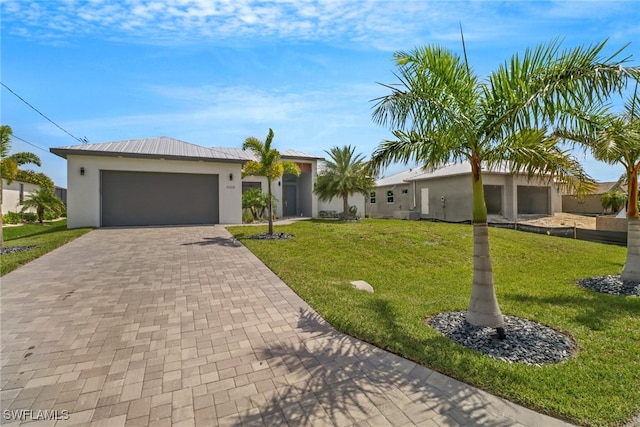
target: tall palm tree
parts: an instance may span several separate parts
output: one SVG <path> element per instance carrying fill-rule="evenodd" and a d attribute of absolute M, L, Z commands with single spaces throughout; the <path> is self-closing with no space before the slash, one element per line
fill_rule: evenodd
<path fill-rule="evenodd" d="M 595 131 L 583 134 L 560 128 L 556 130 L 556 134 L 572 142 L 576 142 L 591 150 L 595 159 L 611 164 L 621 164 L 625 169 L 628 199 L 626 215 L 627 221 L 628 237 L 626 261 L 621 274 L 621 279 L 640 283 L 640 217 L 638 207 L 638 176 L 640 168 L 640 99 L 637 84 L 632 96 L 626 101 L 623 113 L 618 115 L 607 113 L 592 117 L 592 122 L 597 123 Z"/>
<path fill-rule="evenodd" d="M 323 201 L 329 201 L 335 197 L 342 197 L 343 203 L 343 213 L 344 217 L 348 217 L 349 213 L 349 206 L 348 197 L 357 193 L 361 193 L 366 196 L 373 187 L 374 183 L 374 179 L 368 172 L 367 165 L 362 154 L 354 155 L 355 147 L 347 146 L 340 148 L 336 146 L 325 152 L 329 155 L 330 160 L 325 160 L 323 168 L 318 177 L 314 192 Z"/>
<path fill-rule="evenodd" d="M 41 167 L 41 162 L 38 156 L 29 152 L 22 152 L 9 155 L 11 144 L 11 137 L 13 133 L 12 128 L 7 125 L 0 125 L 0 162 L 1 178 L 5 178 L 10 185 L 17 177 L 21 171 L 17 168 L 22 165 L 31 163 Z M 2 223 L 2 215 L 0 211 L 0 249 L 3 248 Z M 0 179 L 0 206 L 3 201 L 2 193 L 4 180 Z"/>
<path fill-rule="evenodd" d="M 611 92 L 624 86 L 630 75 L 639 70 L 623 67 L 629 58 L 618 59 L 622 49 L 610 57 L 600 58 L 605 42 L 585 48 L 581 47 L 560 52 L 560 42 L 553 41 L 526 52 L 523 56 L 515 55 L 483 81 L 470 69 L 467 60 L 440 46 L 428 46 L 394 54 L 399 83 L 384 85 L 392 93 L 377 99 L 372 116 L 376 123 L 390 127 L 396 139 L 382 142 L 372 155 L 372 170 L 376 171 L 393 163 L 415 161 L 427 167 L 439 167 L 449 162 L 469 161 L 472 169 L 474 254 L 473 285 L 466 318 L 472 325 L 496 327 L 500 337 L 504 338 L 504 320 L 496 299 L 488 237 L 487 210 L 484 199 L 482 175 L 483 167 L 490 168 L 506 161 L 512 171 L 555 178 L 577 187 L 588 179 L 581 167 L 567 152 L 559 150 L 556 138 L 548 134 L 546 126 L 551 123 L 560 123 L 568 128 L 580 128 L 590 126 L 577 112 L 589 103 L 598 104 Z"/>
<path fill-rule="evenodd" d="M 300 169 L 294 162 L 282 160 L 279 151 L 271 147 L 274 134 L 270 127 L 265 143 L 254 137 L 250 137 L 245 140 L 241 149 L 252 151 L 258 160 L 254 161 L 249 161 L 243 166 L 242 176 L 263 176 L 267 178 L 268 200 L 268 234 L 273 235 L 273 199 L 271 185 L 273 181 L 283 176 L 284 173 L 290 173 L 297 176 L 300 175 Z"/>
<path fill-rule="evenodd" d="M 24 212 L 28 209 L 35 208 L 39 223 L 43 223 L 45 211 L 51 211 L 57 214 L 59 214 L 63 212 L 65 208 L 63 201 L 56 196 L 50 189 L 44 187 L 28 194 L 22 204 L 22 212 Z"/>

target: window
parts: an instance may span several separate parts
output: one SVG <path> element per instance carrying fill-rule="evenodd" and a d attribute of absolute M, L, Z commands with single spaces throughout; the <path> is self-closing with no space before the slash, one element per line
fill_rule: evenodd
<path fill-rule="evenodd" d="M 370 195 L 370 202 L 371 204 L 375 204 L 376 202 L 376 194 L 375 192 L 371 192 Z"/>
<path fill-rule="evenodd" d="M 409 190 L 407 189 L 402 189 L 402 194 L 408 194 Z"/>
<path fill-rule="evenodd" d="M 394 194 L 392 190 L 388 190 L 387 193 L 387 203 L 394 203 Z"/>
<path fill-rule="evenodd" d="M 25 184 L 21 183 L 19 185 L 19 204 L 22 204 L 24 200 L 24 185 Z"/>
<path fill-rule="evenodd" d="M 255 188 L 262 190 L 262 187 L 261 182 L 253 182 L 250 181 L 246 182 L 242 182 L 242 193 L 244 193 L 248 190 Z"/>

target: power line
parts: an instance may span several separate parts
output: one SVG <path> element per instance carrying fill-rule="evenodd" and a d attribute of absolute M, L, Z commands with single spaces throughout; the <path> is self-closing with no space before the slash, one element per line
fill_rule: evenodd
<path fill-rule="evenodd" d="M 5 84 L 1 81 L 0 84 L 24 103 L 43 117 L 64 132 L 81 143 L 84 144 L 89 143 L 86 137 L 82 138 L 82 139 L 75 136 L 52 120 L 32 105 L 15 92 Z"/>
<path fill-rule="evenodd" d="M 19 137 L 14 134 L 12 134 L 11 137 L 16 139 L 24 143 L 25 143 L 34 147 L 50 154 L 54 154 L 52 153 L 46 149 Z"/>

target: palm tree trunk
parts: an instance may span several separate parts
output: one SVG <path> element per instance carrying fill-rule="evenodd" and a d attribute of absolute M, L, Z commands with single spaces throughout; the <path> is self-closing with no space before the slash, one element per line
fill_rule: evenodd
<path fill-rule="evenodd" d="M 621 275 L 621 279 L 636 282 L 640 282 L 640 220 L 638 210 L 638 202 L 637 198 L 638 190 L 638 172 L 639 164 L 632 169 L 628 176 L 628 191 L 627 214 L 627 251 L 626 260 Z"/>
<path fill-rule="evenodd" d="M 504 320 L 497 301 L 492 271 L 487 219 L 487 211 L 484 196 L 480 165 L 480 161 L 475 155 L 472 161 L 473 197 L 473 233 L 474 239 L 473 268 L 473 279 L 471 296 L 466 316 L 466 321 L 473 325 L 499 328 L 498 332 L 502 337 L 504 325 Z"/>
<path fill-rule="evenodd" d="M 344 194 L 343 197 L 343 214 L 344 218 L 349 218 L 349 211 L 348 194 Z"/>
<path fill-rule="evenodd" d="M 273 235 L 273 214 L 272 199 L 271 180 L 269 179 L 267 180 L 268 192 L 268 233 L 269 235 Z"/>
<path fill-rule="evenodd" d="M 621 275 L 621 280 L 631 281 L 640 283 L 640 218 L 636 217 L 627 217 L 627 228 L 628 232 L 627 237 L 627 251 L 626 260 Z"/>

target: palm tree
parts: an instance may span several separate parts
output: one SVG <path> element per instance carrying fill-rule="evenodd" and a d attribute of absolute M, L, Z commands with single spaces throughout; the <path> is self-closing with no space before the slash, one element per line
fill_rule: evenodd
<path fill-rule="evenodd" d="M 640 283 L 640 217 L 638 207 L 638 172 L 640 168 L 640 100 L 637 84 L 632 96 L 625 104 L 624 113 L 619 115 L 607 113 L 601 114 L 591 118 L 596 125 L 595 131 L 584 133 L 571 132 L 565 129 L 560 128 L 555 131 L 558 135 L 570 141 L 579 143 L 591 150 L 595 159 L 611 164 L 621 164 L 625 169 L 628 196 L 626 216 L 627 220 L 628 237 L 626 261 L 621 274 L 621 279 Z"/>
<path fill-rule="evenodd" d="M 340 148 L 336 146 L 325 152 L 329 155 L 330 160 L 325 160 L 323 168 L 318 177 L 314 192 L 323 201 L 329 201 L 335 197 L 342 197 L 343 203 L 343 214 L 345 218 L 349 216 L 349 208 L 348 197 L 357 193 L 361 193 L 366 196 L 373 187 L 374 183 L 373 177 L 368 174 L 367 165 L 362 154 L 354 155 L 355 147 L 347 146 Z"/>
<path fill-rule="evenodd" d="M 46 188 L 41 188 L 28 194 L 22 204 L 22 213 L 31 208 L 35 208 L 39 223 L 43 223 L 44 215 L 45 211 L 51 211 L 59 215 L 64 211 L 65 207 L 63 201 L 56 196 L 53 192 Z"/>
<path fill-rule="evenodd" d="M 13 133 L 12 128 L 7 125 L 0 125 L 0 162 L 1 178 L 5 178 L 10 185 L 18 176 L 21 172 L 18 167 L 28 163 L 32 163 L 41 166 L 41 162 L 38 156 L 29 152 L 22 152 L 9 155 L 11 144 L 11 137 Z M 0 211 L 0 249 L 3 248 L 3 238 L 1 230 L 2 226 L 2 215 Z M 0 179 L 0 206 L 2 203 L 3 180 Z"/>
<path fill-rule="evenodd" d="M 254 161 L 249 161 L 243 166 L 242 176 L 265 176 L 267 180 L 268 198 L 268 234 L 273 236 L 273 198 L 271 186 L 273 181 L 283 176 L 284 173 L 289 173 L 297 176 L 300 175 L 300 169 L 294 162 L 281 160 L 281 156 L 278 150 L 270 147 L 274 136 L 275 135 L 270 127 L 265 143 L 254 137 L 250 137 L 245 140 L 241 149 L 252 151 L 258 160 Z"/>
<path fill-rule="evenodd" d="M 560 122 L 563 126 L 579 128 L 590 126 L 577 112 L 588 103 L 598 104 L 611 92 L 624 86 L 630 75 L 638 71 L 623 66 L 628 59 L 616 59 L 622 50 L 607 58 L 599 58 L 606 43 L 560 52 L 560 42 L 552 42 L 527 51 L 522 57 L 515 55 L 483 81 L 471 71 L 466 59 L 440 46 L 428 46 L 394 54 L 399 83 L 384 85 L 392 93 L 377 99 L 372 116 L 376 123 L 390 127 L 396 139 L 382 142 L 372 155 L 371 165 L 374 172 L 393 163 L 415 161 L 426 167 L 436 168 L 450 162 L 469 161 L 472 168 L 474 260 L 472 293 L 466 316 L 468 322 L 474 325 L 496 327 L 500 338 L 504 338 L 504 320 L 496 299 L 488 237 L 487 212 L 483 191 L 482 170 L 506 162 L 512 171 L 558 179 L 567 184 L 577 187 L 588 178 L 578 163 L 567 152 L 559 150 L 556 138 L 547 134 L 546 124 Z"/>

